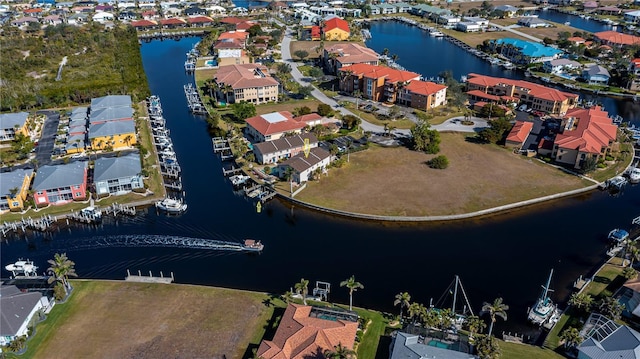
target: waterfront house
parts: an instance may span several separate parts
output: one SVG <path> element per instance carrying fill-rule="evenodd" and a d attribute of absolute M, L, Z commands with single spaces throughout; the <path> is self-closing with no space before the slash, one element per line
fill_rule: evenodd
<path fill-rule="evenodd" d="M 380 13 L 383 15 L 392 14 L 397 13 L 398 8 L 393 5 L 383 3 L 377 5 L 380 10 Z"/>
<path fill-rule="evenodd" d="M 348 349 L 353 349 L 358 325 L 357 316 L 349 315 L 343 315 L 343 312 L 328 308 L 322 308 L 290 303 L 284 313 L 272 340 L 262 340 L 255 356 L 265 359 L 298 359 L 315 357 L 326 350 L 334 350 L 338 344 Z"/>
<path fill-rule="evenodd" d="M 436 107 L 446 104 L 446 100 L 447 86 L 426 81 L 417 80 L 413 80 L 399 89 L 397 103 L 425 111 L 427 111 Z"/>
<path fill-rule="evenodd" d="M 379 6 L 375 5 L 370 5 L 370 15 L 377 15 L 381 14 L 381 10 Z"/>
<path fill-rule="evenodd" d="M 90 124 L 88 131 L 88 137 L 92 150 L 106 150 L 110 148 L 113 150 L 118 150 L 128 148 L 136 144 L 137 140 L 135 132 L 135 125 L 133 120 L 124 120 L 120 121 L 110 121 L 92 124 Z"/>
<path fill-rule="evenodd" d="M 138 30 L 146 30 L 159 27 L 157 22 L 152 20 L 142 19 L 143 20 L 133 21 L 132 20 L 131 25 Z"/>
<path fill-rule="evenodd" d="M 341 41 L 348 40 L 350 33 L 349 25 L 347 21 L 337 17 L 328 20 L 324 22 L 323 32 L 325 40 L 332 41 Z"/>
<path fill-rule="evenodd" d="M 97 124 L 112 121 L 125 121 L 133 119 L 133 109 L 130 107 L 110 107 L 106 108 L 101 108 L 94 110 L 92 110 L 89 116 L 89 124 Z"/>
<path fill-rule="evenodd" d="M 448 27 L 450 26 L 454 26 L 462 20 L 459 16 L 449 15 L 442 15 L 438 17 L 436 22 L 443 25 Z"/>
<path fill-rule="evenodd" d="M 576 107 L 579 95 L 562 91 L 534 83 L 525 81 L 479 75 L 471 73 L 467 77 L 467 94 L 471 101 L 483 101 L 493 103 L 520 103 L 525 105 L 529 108 L 551 114 L 560 114 L 564 115 L 568 110 Z"/>
<path fill-rule="evenodd" d="M 260 104 L 270 102 L 277 102 L 278 98 L 279 84 L 269 73 L 268 68 L 261 64 L 253 63 L 255 64 L 236 64 L 224 66 L 220 66 L 218 70 L 214 76 L 214 80 L 230 103 L 243 101 L 255 104 Z"/>
<path fill-rule="evenodd" d="M 213 25 L 215 21 L 211 18 L 207 16 L 194 16 L 196 17 L 191 17 L 187 19 L 187 21 L 191 27 L 208 27 Z"/>
<path fill-rule="evenodd" d="M 490 21 L 486 19 L 481 17 L 477 17 L 465 16 L 466 17 L 462 17 L 462 21 L 467 22 L 474 23 L 480 26 L 480 28 L 484 30 L 488 27 L 489 22 Z"/>
<path fill-rule="evenodd" d="M 406 13 L 410 11 L 412 7 L 413 6 L 409 4 L 404 2 L 400 2 L 393 4 L 397 9 L 397 13 Z"/>
<path fill-rule="evenodd" d="M 512 62 L 518 64 L 529 64 L 547 61 L 559 58 L 563 51 L 535 42 L 511 38 L 502 38 L 494 41 L 492 43 L 496 50 L 501 54 L 506 57 Z"/>
<path fill-rule="evenodd" d="M 340 90 L 351 94 L 355 91 L 360 91 L 364 98 L 370 99 L 379 102 L 384 102 L 395 103 L 397 99 L 398 89 L 411 81 L 420 79 L 420 75 L 414 72 L 404 71 L 382 66 L 375 66 L 367 64 L 357 64 L 345 67 L 339 69 L 340 86 Z"/>
<path fill-rule="evenodd" d="M 635 23 L 637 23 L 636 24 L 640 22 L 640 10 L 638 10 L 634 11 L 626 12 L 623 17 L 626 22 Z"/>
<path fill-rule="evenodd" d="M 494 11 L 500 16 L 504 18 L 510 18 L 516 15 L 517 11 L 520 10 L 516 7 L 511 5 L 499 5 L 494 8 Z"/>
<path fill-rule="evenodd" d="M 556 74 L 573 71 L 582 67 L 580 63 L 572 60 L 561 58 L 563 59 L 558 59 L 550 60 L 543 62 L 543 67 L 544 71 L 549 73 Z"/>
<path fill-rule="evenodd" d="M 28 124 L 29 126 L 29 113 L 25 112 L 21 112 L 17 113 L 10 113 L 0 114 L 0 142 L 8 141 L 12 141 L 17 134 L 21 134 L 25 136 L 29 136 Z"/>
<path fill-rule="evenodd" d="M 603 6 L 595 9 L 594 12 L 598 14 L 605 15 L 619 15 L 622 13 L 622 9 L 617 7 L 618 6 Z"/>
<path fill-rule="evenodd" d="M 141 170 L 140 156 L 138 152 L 134 152 L 124 156 L 116 157 L 105 157 L 99 158 L 95 161 L 93 181 L 94 180 L 95 191 L 97 196 L 125 194 L 137 189 L 143 189 L 144 185 Z"/>
<path fill-rule="evenodd" d="M 337 44 L 324 48 L 323 59 L 330 72 L 336 74 L 340 68 L 357 64 L 367 64 L 377 66 L 379 55 L 373 50 L 356 43 L 343 43 L 341 44 Z"/>
<path fill-rule="evenodd" d="M 633 80 L 629 82 L 628 86 L 631 91 L 639 91 L 640 89 L 640 58 L 636 58 L 631 60 L 630 60 L 629 64 L 628 71 L 632 72 L 635 76 Z"/>
<path fill-rule="evenodd" d="M 310 179 L 317 170 L 319 170 L 324 173 L 331 162 L 331 154 L 326 150 L 320 147 L 313 147 L 308 153 L 300 153 L 295 156 L 288 159 L 277 166 L 277 170 L 279 178 L 284 178 L 289 170 L 291 173 L 290 181 L 299 184 L 306 182 Z"/>
<path fill-rule="evenodd" d="M 288 134 L 299 134 L 307 124 L 304 122 L 296 121 L 291 113 L 287 111 L 282 111 L 254 116 L 245 120 L 247 126 L 245 132 L 255 142 L 262 142 L 276 140 Z"/>
<path fill-rule="evenodd" d="M 590 65 L 585 67 L 582 73 L 582 78 L 589 84 L 595 84 L 604 85 L 608 84 L 609 78 L 610 80 L 610 75 L 607 69 L 602 66 L 595 64 Z"/>
<path fill-rule="evenodd" d="M 13 171 L 7 172 L 0 172 L 0 211 L 10 210 L 13 211 L 20 211 L 24 210 L 24 206 L 32 180 L 34 176 L 34 171 L 31 169 L 14 169 Z"/>
<path fill-rule="evenodd" d="M 616 32 L 618 31 L 604 31 L 600 32 L 594 33 L 595 40 L 602 44 L 619 47 L 626 47 L 640 44 L 640 37 L 632 35 Z"/>
<path fill-rule="evenodd" d="M 474 22 L 462 21 L 455 23 L 455 29 L 464 32 L 478 32 L 482 30 L 481 26 L 478 24 Z"/>
<path fill-rule="evenodd" d="M 92 112 L 98 109 L 112 107 L 131 107 L 132 105 L 131 96 L 127 95 L 109 95 L 101 97 L 91 99 L 91 104 L 90 108 Z"/>
<path fill-rule="evenodd" d="M 455 347 L 462 350 L 463 345 L 452 345 L 436 342 L 436 344 L 431 343 L 432 338 L 427 339 L 430 341 L 425 341 L 425 338 L 418 335 L 410 334 L 398 331 L 393 339 L 390 349 L 390 359 L 424 359 L 428 358 L 449 359 L 477 359 L 478 357 L 469 353 L 470 349 L 468 345 L 465 345 L 466 351 L 457 351 L 448 347 Z"/>
<path fill-rule="evenodd" d="M 580 333 L 584 341 L 577 346 L 578 354 L 578 359 L 593 359 L 626 358 L 633 359 L 638 358 L 640 351 L 640 333 L 632 329 L 625 325 L 621 325 L 601 314 L 596 313 L 592 313 L 587 320 Z"/>
<path fill-rule="evenodd" d="M 218 37 L 218 41 L 227 40 L 236 40 L 243 44 L 243 47 L 246 47 L 249 34 L 248 32 L 240 31 L 227 31 L 229 32 L 224 32 L 219 35 Z"/>
<path fill-rule="evenodd" d="M 588 157 L 597 160 L 606 156 L 617 136 L 617 127 L 608 116 L 608 112 L 603 111 L 598 105 L 587 109 L 579 108 L 569 110 L 564 117 L 561 128 L 561 133 L 557 134 L 554 143 L 552 157 L 556 162 L 572 166 L 573 168 L 581 169 Z"/>
<path fill-rule="evenodd" d="M 23 292 L 14 285 L 0 285 L 0 308 L 3 308 L 0 312 L 0 346 L 4 346 L 8 345 L 14 340 L 19 337 L 28 336 L 30 331 L 30 325 L 35 316 L 39 311 L 47 309 L 52 305 L 46 296 L 37 291 Z"/>
<path fill-rule="evenodd" d="M 507 136 L 505 143 L 506 146 L 522 148 L 533 128 L 533 123 L 526 121 L 517 121 L 514 125 Z"/>
<path fill-rule="evenodd" d="M 637 322 L 640 318 L 640 280 L 636 278 L 627 281 L 620 290 L 616 293 L 616 297 L 620 304 L 624 305 L 624 309 L 622 312 L 622 316 L 632 321 Z"/>
<path fill-rule="evenodd" d="M 166 29 L 171 29 L 182 28 L 187 27 L 187 22 L 181 18 L 177 18 L 173 17 L 175 18 L 170 18 L 160 19 L 159 22 L 161 28 Z"/>
<path fill-rule="evenodd" d="M 297 155 L 305 150 L 305 147 L 309 149 L 314 148 L 318 146 L 318 141 L 315 135 L 311 133 L 302 134 L 291 136 L 285 136 L 275 140 L 253 144 L 253 151 L 257 163 L 262 164 L 267 164 L 276 163 L 282 160 L 285 160 Z"/>
<path fill-rule="evenodd" d="M 74 200 L 82 200 L 86 199 L 87 183 L 87 174 L 88 166 L 86 161 L 78 161 L 65 164 L 40 166 L 33 182 L 32 188 L 33 192 L 34 202 L 37 207 L 42 207 L 50 204 L 54 205 L 67 203 Z"/>
<path fill-rule="evenodd" d="M 523 17 L 518 20 L 518 25 L 519 25 L 532 28 L 543 27 L 548 27 L 552 26 L 548 23 L 542 20 L 537 17 Z"/>
<path fill-rule="evenodd" d="M 418 4 L 414 6 L 409 12 L 410 14 L 429 18 L 434 20 L 438 18 L 439 16 L 444 15 L 450 15 L 453 13 L 447 9 L 443 9 L 435 6 L 424 4 Z"/>

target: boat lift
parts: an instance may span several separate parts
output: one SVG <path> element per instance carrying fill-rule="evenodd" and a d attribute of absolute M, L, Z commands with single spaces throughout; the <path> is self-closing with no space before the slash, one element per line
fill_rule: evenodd
<path fill-rule="evenodd" d="M 322 302 L 322 300 L 327 301 L 328 299 L 328 295 L 330 292 L 330 288 L 331 284 L 329 282 L 317 281 L 316 281 L 316 285 L 314 289 L 313 290 L 313 296 L 320 299 Z"/>

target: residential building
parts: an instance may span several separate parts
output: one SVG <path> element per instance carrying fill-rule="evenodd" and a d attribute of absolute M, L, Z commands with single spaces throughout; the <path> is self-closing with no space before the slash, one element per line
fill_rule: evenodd
<path fill-rule="evenodd" d="M 113 21 L 115 17 L 112 13 L 108 12 L 97 12 L 92 16 L 92 20 L 95 22 L 102 23 L 102 24 Z"/>
<path fill-rule="evenodd" d="M 105 150 L 109 149 L 114 150 L 118 150 L 131 147 L 137 143 L 137 139 L 135 129 L 135 124 L 133 120 L 123 120 L 121 121 L 112 121 L 97 123 L 93 123 L 89 125 L 88 134 L 88 138 L 90 145 L 93 150 Z"/>
<path fill-rule="evenodd" d="M 594 34 L 594 38 L 602 44 L 613 46 L 622 47 L 626 47 L 640 44 L 640 37 L 619 32 L 615 31 L 604 31 L 595 33 Z"/>
<path fill-rule="evenodd" d="M 565 115 L 562 128 L 564 130 L 555 137 L 552 157 L 556 162 L 569 165 L 577 169 L 581 169 L 588 158 L 592 158 L 598 160 L 605 157 L 610 150 L 610 147 L 617 138 L 617 127 L 608 116 L 608 112 L 603 111 L 598 105 L 587 109 L 579 108 L 569 110 Z"/>
<path fill-rule="evenodd" d="M 622 316 L 632 321 L 637 322 L 640 318 L 640 280 L 636 278 L 627 281 L 619 291 L 616 296 L 620 304 L 624 305 L 624 309 L 622 312 Z"/>
<path fill-rule="evenodd" d="M 506 57 L 512 62 L 518 64 L 528 64 L 542 62 L 552 60 L 558 58 L 563 52 L 560 50 L 535 42 L 534 42 L 511 38 L 504 38 L 493 41 L 493 44 L 502 55 Z"/>
<path fill-rule="evenodd" d="M 626 22 L 635 23 L 639 23 L 640 21 L 640 10 L 635 10 L 637 11 L 632 11 L 624 13 L 623 17 Z"/>
<path fill-rule="evenodd" d="M 156 21 L 145 19 L 141 19 L 143 20 L 133 21 L 132 20 L 131 25 L 135 28 L 140 30 L 144 30 L 158 27 L 158 23 Z"/>
<path fill-rule="evenodd" d="M 446 96 L 447 86 L 425 81 L 413 80 L 399 90 L 398 99 L 398 103 L 414 108 L 425 111 L 446 104 Z"/>
<path fill-rule="evenodd" d="M 522 148 L 533 128 L 533 123 L 526 121 L 516 121 L 516 122 L 508 134 L 505 142 L 506 146 L 517 147 Z"/>
<path fill-rule="evenodd" d="M 269 164 L 278 162 L 295 156 L 309 148 L 309 150 L 318 146 L 318 141 L 315 135 L 311 133 L 306 133 L 298 135 L 290 136 L 285 136 L 275 140 L 253 144 L 253 151 L 257 163 L 262 164 Z"/>
<path fill-rule="evenodd" d="M 464 32 L 478 32 L 482 30 L 482 27 L 478 24 L 474 22 L 462 21 L 455 23 L 455 29 Z"/>
<path fill-rule="evenodd" d="M 578 45 L 585 44 L 586 42 L 586 40 L 584 38 L 576 36 L 572 37 L 570 37 L 566 40 L 568 41 L 574 45 Z"/>
<path fill-rule="evenodd" d="M 272 340 L 262 340 L 255 356 L 265 359 L 298 359 L 315 357 L 318 353 L 322 353 L 326 350 L 333 350 L 339 344 L 348 349 L 353 349 L 356 333 L 358 327 L 357 316 L 349 316 L 335 310 L 314 307 L 296 304 L 288 304 Z M 323 319 L 324 318 L 335 318 L 335 320 Z"/>
<path fill-rule="evenodd" d="M 467 22 L 474 23 L 480 26 L 481 29 L 485 29 L 488 27 L 489 21 L 487 19 L 479 17 L 471 17 L 467 16 L 462 18 L 462 21 Z"/>
<path fill-rule="evenodd" d="M 350 33 L 349 25 L 347 21 L 337 17 L 335 17 L 326 21 L 323 29 L 325 40 L 332 41 L 341 41 L 348 40 Z"/>
<path fill-rule="evenodd" d="M 517 102 L 524 104 L 529 108 L 547 113 L 564 115 L 568 110 L 576 107 L 579 95 L 565 92 L 533 83 L 525 81 L 493 77 L 475 74 L 468 74 L 467 87 L 467 94 L 471 101 L 483 101 L 496 103 Z"/>
<path fill-rule="evenodd" d="M 454 26 L 462 20 L 459 16 L 447 15 L 442 15 L 437 18 L 436 22 L 445 26 Z"/>
<path fill-rule="evenodd" d="M 440 7 L 424 4 L 418 4 L 413 6 L 409 13 L 415 15 L 432 19 L 436 19 L 442 15 L 450 15 L 453 13 L 447 9 L 438 8 Z"/>
<path fill-rule="evenodd" d="M 396 6 L 384 3 L 382 3 L 377 5 L 377 6 L 380 10 L 380 13 L 384 15 L 397 13 L 398 8 Z"/>
<path fill-rule="evenodd" d="M 278 165 L 277 170 L 280 178 L 285 177 L 290 168 L 292 172 L 290 180 L 295 183 L 300 184 L 309 180 L 318 169 L 324 173 L 331 162 L 331 154 L 326 150 L 320 147 L 314 147 L 307 153 L 300 153 L 295 156 L 290 158 Z"/>
<path fill-rule="evenodd" d="M 567 59 L 561 58 L 563 59 L 558 59 L 550 60 L 543 62 L 543 67 L 544 71 L 549 73 L 556 74 L 572 71 L 581 68 L 582 66 L 581 64 L 575 61 Z"/>
<path fill-rule="evenodd" d="M 398 331 L 392 343 L 390 350 L 390 359 L 423 359 L 427 358 L 450 359 L 477 359 L 478 357 L 466 352 L 457 351 L 447 348 L 451 346 L 443 343 L 443 345 L 432 345 L 429 342 L 425 343 L 423 338 L 418 335 L 410 334 Z M 459 348 L 461 346 L 455 346 Z"/>
<path fill-rule="evenodd" d="M 350 93 L 354 93 L 354 91 L 360 91 L 363 97 L 369 99 L 379 102 L 384 102 L 395 103 L 397 99 L 398 89 L 411 81 L 420 79 L 420 75 L 416 73 L 407 71 L 399 70 L 388 67 L 365 64 L 357 64 L 345 67 L 339 69 L 340 85 L 340 90 Z"/>
<path fill-rule="evenodd" d="M 217 40 L 217 41 L 228 40 L 236 40 L 240 42 L 243 46 L 244 49 L 247 45 L 247 41 L 249 37 L 249 33 L 248 32 L 240 31 L 227 31 L 229 32 L 224 32 L 220 34 Z"/>
<path fill-rule="evenodd" d="M 582 78 L 589 84 L 595 84 L 604 85 L 608 84 L 609 78 L 610 80 L 610 75 L 607 69 L 602 66 L 595 64 L 587 67 L 582 71 Z"/>
<path fill-rule="evenodd" d="M 262 142 L 276 140 L 288 134 L 299 134 L 306 125 L 306 123 L 295 120 L 293 115 L 287 111 L 282 111 L 272 113 L 254 116 L 245 120 L 247 125 L 246 132 L 255 142 Z"/>
<path fill-rule="evenodd" d="M 632 79 L 628 85 L 630 90 L 633 91 L 640 91 L 640 58 L 636 58 L 629 61 L 629 71 L 633 73 L 636 77 Z"/>
<path fill-rule="evenodd" d="M 412 7 L 413 6 L 409 4 L 404 2 L 400 2 L 393 4 L 397 9 L 397 13 L 406 13 L 410 11 Z"/>
<path fill-rule="evenodd" d="M 278 101 L 279 83 L 274 78 L 270 76 L 268 68 L 262 64 L 255 63 L 251 64 L 237 64 L 224 66 L 220 66 L 218 70 L 214 76 L 214 80 L 224 94 L 232 94 L 232 96 L 228 96 L 228 102 L 233 103 L 243 101 L 258 104 Z"/>
<path fill-rule="evenodd" d="M 619 324 L 601 314 L 591 313 L 579 335 L 585 340 L 577 346 L 578 352 L 578 359 L 592 359 L 625 358 L 634 359 L 639 357 L 640 349 L 640 333 L 624 325 Z"/>
<path fill-rule="evenodd" d="M 381 14 L 381 8 L 376 5 L 370 5 L 370 15 L 377 15 Z"/>
<path fill-rule="evenodd" d="M 518 20 L 518 25 L 519 25 L 532 28 L 543 27 L 550 27 L 551 25 L 543 20 L 537 17 L 523 17 Z"/>
<path fill-rule="evenodd" d="M 105 107 L 107 108 L 92 109 L 92 110 L 89 116 L 89 124 L 96 124 L 113 121 L 129 121 L 133 119 L 133 109 L 130 107 Z"/>
<path fill-rule="evenodd" d="M 27 136 L 29 135 L 28 125 L 29 113 L 25 112 L 20 112 L 18 113 L 10 113 L 0 114 L 0 142 L 7 141 L 12 141 L 18 133 Z"/>
<path fill-rule="evenodd" d="M 0 211 L 10 210 L 13 211 L 21 211 L 25 209 L 24 203 L 25 203 L 34 173 L 33 169 L 14 169 L 13 171 L 7 172 L 0 172 Z"/>
<path fill-rule="evenodd" d="M 207 16 L 194 16 L 196 17 L 191 17 L 187 19 L 187 22 L 193 27 L 208 27 L 213 25 L 215 21 L 211 18 Z"/>
<path fill-rule="evenodd" d="M 516 15 L 517 11 L 520 10 L 516 7 L 511 5 L 499 5 L 494 8 L 494 11 L 498 13 L 501 16 L 506 18 L 510 18 Z"/>
<path fill-rule="evenodd" d="M 110 95 L 102 97 L 94 98 L 91 100 L 91 104 L 90 108 L 92 112 L 102 108 L 127 107 L 132 107 L 131 96 L 127 95 Z"/>
<path fill-rule="evenodd" d="M 95 162 L 93 179 L 97 196 L 125 194 L 137 189 L 143 189 L 144 185 L 141 171 L 140 154 L 136 152 L 124 156 L 116 157 L 106 157 L 98 158 Z"/>
<path fill-rule="evenodd" d="M 187 22 L 184 20 L 180 18 L 175 17 L 171 17 L 171 18 L 160 19 L 159 22 L 161 28 L 166 29 L 171 29 L 182 28 L 187 27 Z M 171 8 L 164 10 L 171 10 Z"/>
<path fill-rule="evenodd" d="M 367 64 L 377 66 L 378 64 L 379 55 L 373 50 L 356 43 L 353 43 L 348 43 L 336 44 L 329 47 L 325 47 L 323 56 L 325 63 L 330 70 L 330 72 L 335 74 L 340 68 L 357 64 Z"/>
<path fill-rule="evenodd" d="M 0 346 L 5 346 L 9 344 L 18 337 L 28 336 L 31 322 L 39 311 L 50 307 L 51 304 L 46 296 L 44 296 L 39 292 L 23 292 L 14 285 L 0 285 L 0 308 L 3 308 L 0 312 Z"/>
<path fill-rule="evenodd" d="M 86 199 L 87 183 L 87 174 L 88 166 L 86 161 L 77 161 L 72 163 L 49 166 L 50 165 L 41 166 L 38 170 L 32 186 L 34 200 L 36 207 L 42 207 L 51 204 L 53 205 L 62 204 L 75 200 L 82 200 Z"/>

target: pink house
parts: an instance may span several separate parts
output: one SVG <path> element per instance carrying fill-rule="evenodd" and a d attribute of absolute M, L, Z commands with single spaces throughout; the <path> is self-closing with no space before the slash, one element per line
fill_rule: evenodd
<path fill-rule="evenodd" d="M 49 205 L 65 204 L 74 200 L 82 200 L 86 199 L 87 185 L 87 173 L 88 167 L 86 161 L 77 161 L 72 163 L 50 166 L 41 166 L 37 171 L 32 187 L 34 200 L 36 207 L 41 207 Z"/>

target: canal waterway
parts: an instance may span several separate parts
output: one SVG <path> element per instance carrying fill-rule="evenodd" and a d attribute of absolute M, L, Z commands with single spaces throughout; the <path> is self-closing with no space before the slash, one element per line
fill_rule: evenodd
<path fill-rule="evenodd" d="M 571 284 L 579 275 L 588 273 L 604 259 L 606 233 L 614 227 L 628 228 L 632 218 L 640 214 L 640 186 L 627 187 L 622 195 L 616 198 L 597 192 L 489 217 L 449 223 L 414 224 L 396 224 L 352 220 L 322 214 L 275 200 L 265 205 L 261 213 L 256 212 L 254 204 L 233 193 L 230 184 L 223 179 L 220 160 L 213 153 L 204 121 L 188 113 L 182 85 L 193 79 L 182 72 L 185 54 L 198 39 L 186 38 L 179 41 L 170 40 L 145 42 L 140 50 L 152 93 L 159 95 L 183 173 L 183 179 L 189 210 L 180 217 L 159 216 L 153 208 L 131 219 L 124 218 L 98 226 L 78 226 L 47 234 L 37 234 L 1 242 L 0 259 L 3 266 L 20 258 L 33 259 L 42 271 L 55 252 L 66 252 L 76 263 L 77 273 L 84 278 L 123 279 L 128 269 L 145 273 L 173 272 L 177 282 L 210 285 L 278 293 L 288 290 L 303 277 L 311 281 L 311 288 L 316 280 L 332 282 L 330 301 L 348 302 L 348 290 L 339 287 L 339 282 L 353 274 L 365 287 L 354 294 L 354 305 L 395 312 L 392 299 L 399 292 L 408 291 L 414 301 L 426 304 L 440 297 L 456 274 L 460 275 L 475 312 L 479 310 L 483 302 L 502 296 L 511 309 L 507 323 L 499 323 L 496 330 L 531 332 L 532 328 L 526 324 L 526 311 L 534 302 L 551 268 L 555 269 L 552 298 L 565 299 L 570 292 Z M 167 236 L 202 238 L 230 241 L 252 238 L 262 240 L 266 248 L 260 256 L 234 252 L 149 245 Z M 434 74 L 452 64 L 460 75 L 468 58 L 461 54 L 441 63 L 432 62 Z M 440 53 L 413 46 L 414 56 L 400 54 L 401 59 L 439 57 Z M 393 41 L 382 45 L 396 51 Z M 469 66 L 469 71 L 481 72 L 482 68 Z"/>
<path fill-rule="evenodd" d="M 611 26 L 593 19 L 588 19 L 575 15 L 560 12 L 552 10 L 541 10 L 536 12 L 539 18 L 561 24 L 570 23 L 570 26 L 582 30 L 594 33 L 604 31 L 620 31 L 624 28 L 621 26 Z"/>

